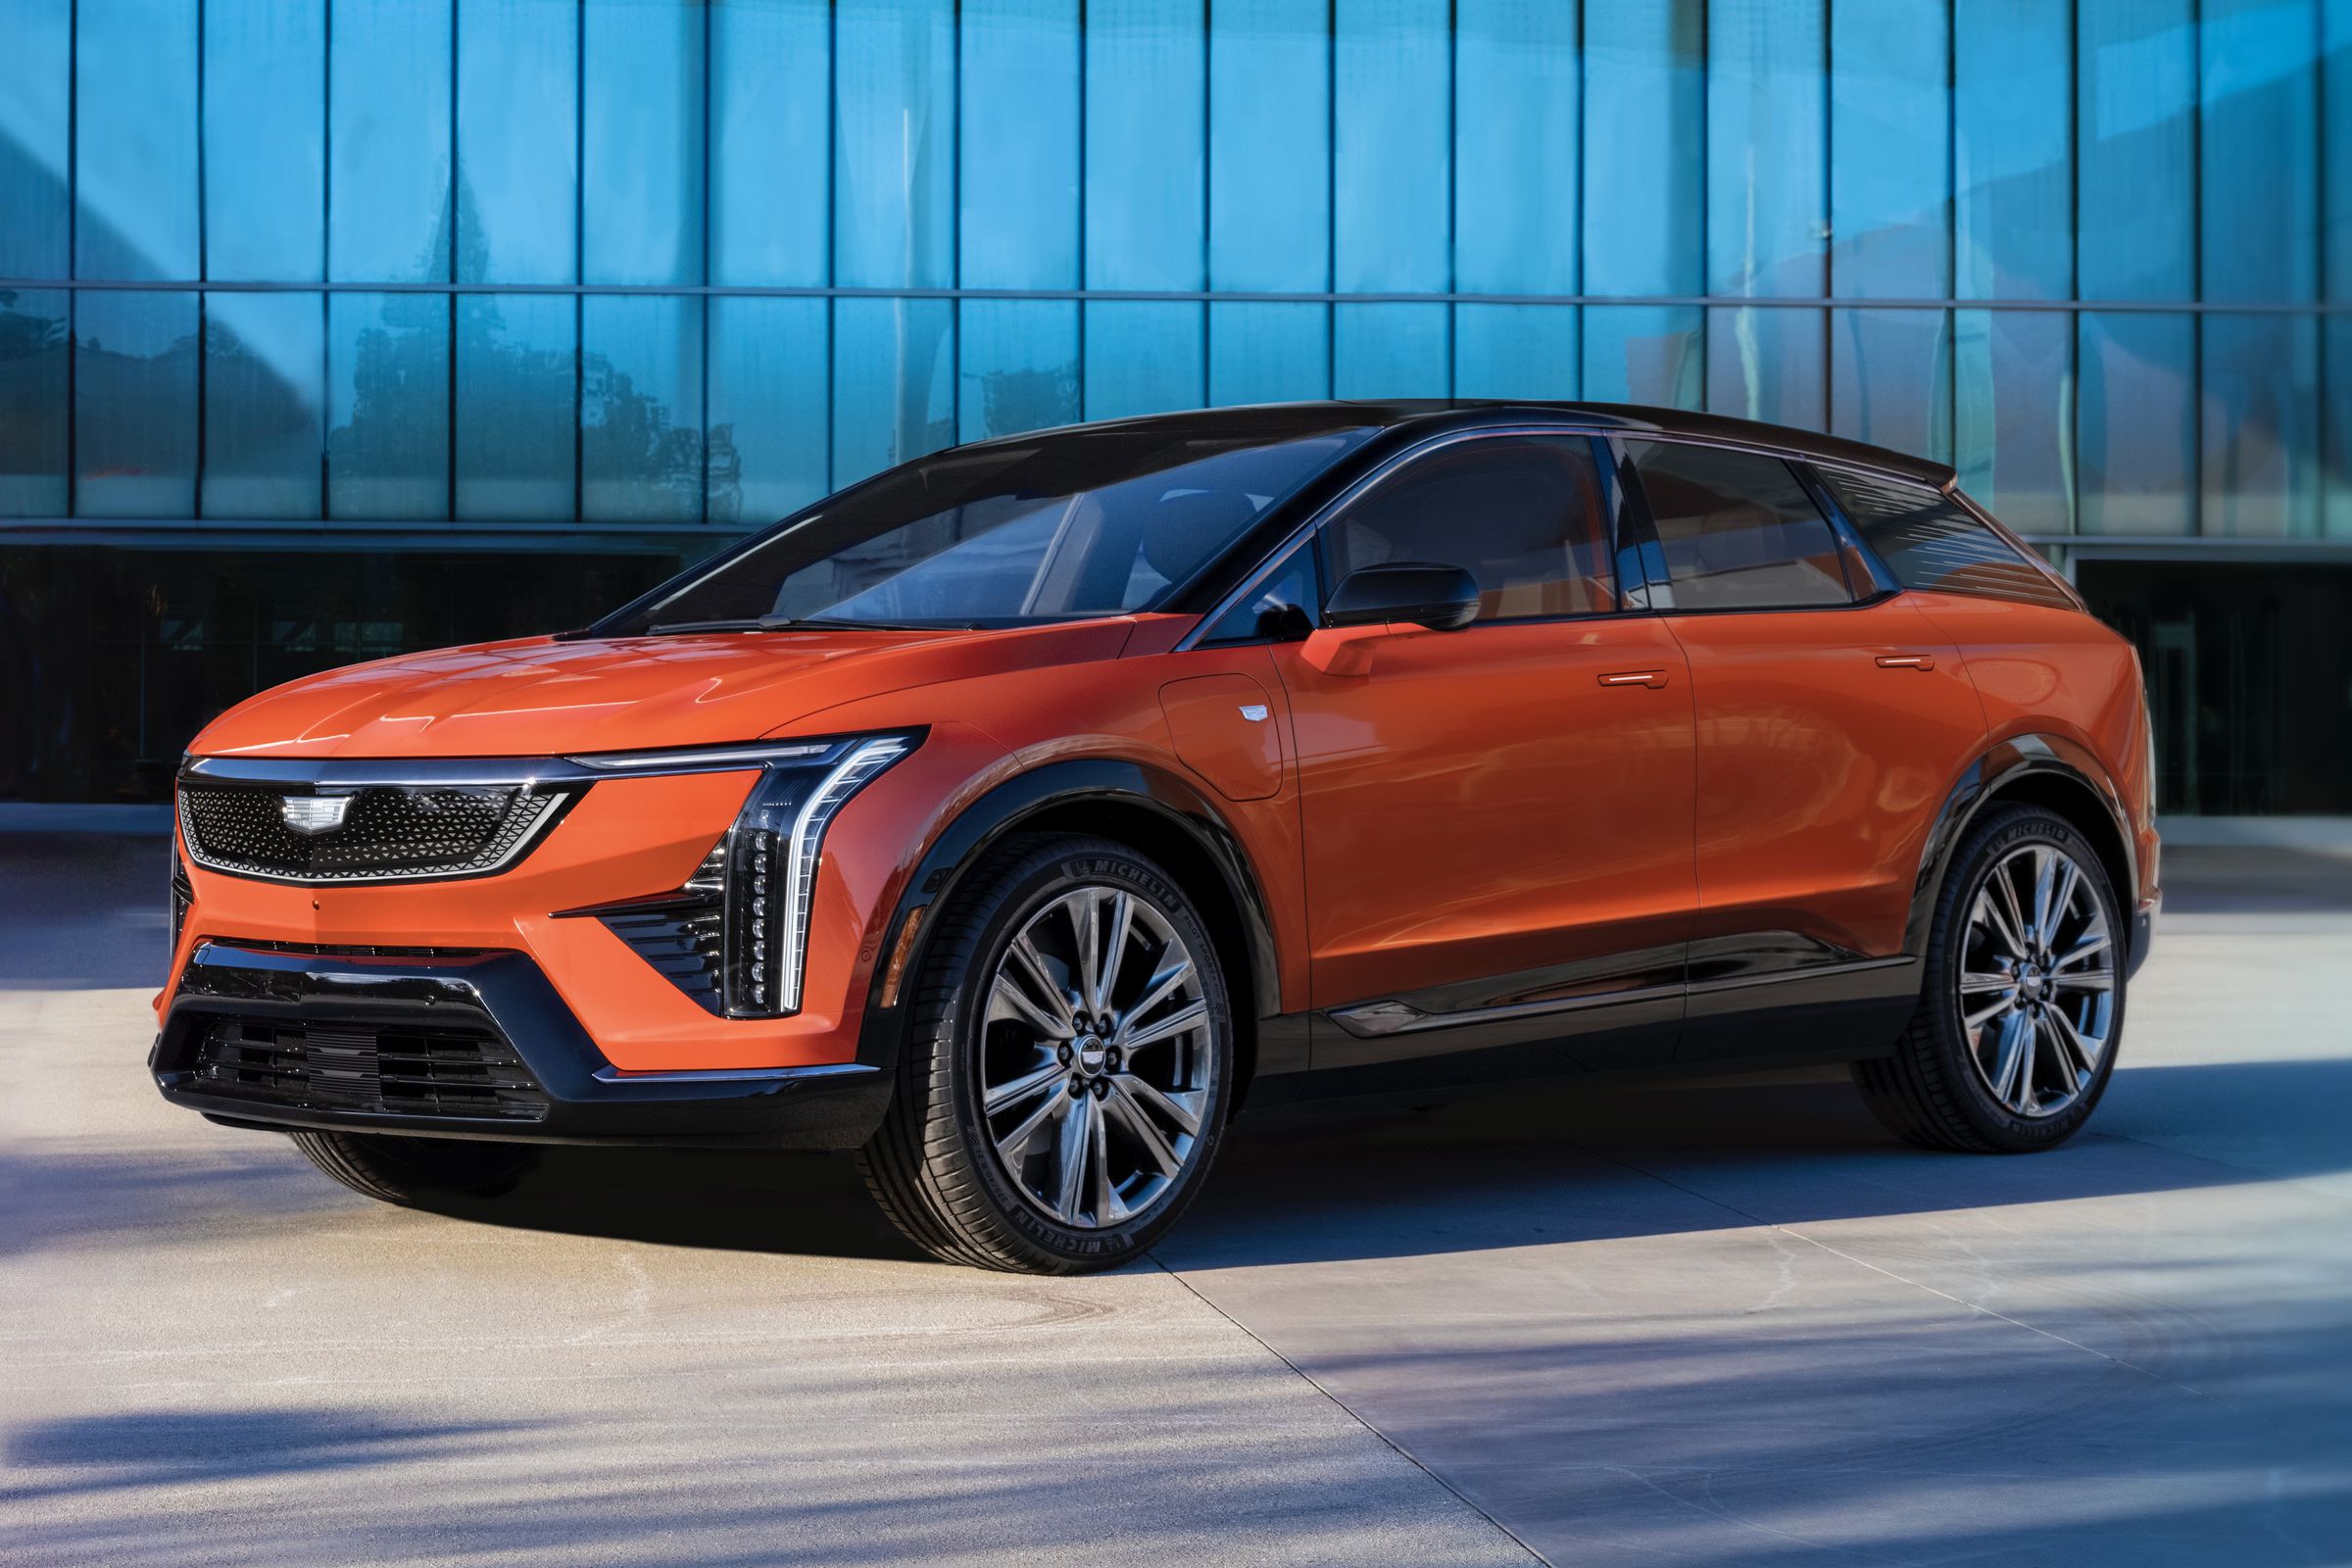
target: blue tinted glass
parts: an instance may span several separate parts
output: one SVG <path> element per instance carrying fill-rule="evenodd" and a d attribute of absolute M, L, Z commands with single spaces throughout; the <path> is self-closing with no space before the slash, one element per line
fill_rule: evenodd
<path fill-rule="evenodd" d="M 1944 0 L 1873 0 L 1868 4 L 1832 6 L 1831 182 L 1833 292 L 1842 296 L 1935 298 L 1948 294 L 1949 154 L 1947 15 Z"/>
<path fill-rule="evenodd" d="M 1086 17 L 1085 286 L 1102 289 L 1199 289 L 1204 284 L 1205 53 L 1201 0 L 1092 0 Z"/>
<path fill-rule="evenodd" d="M 2317 112 L 2315 54 L 2318 33 L 2312 0 L 2203 0 L 2201 12 L 2201 166 L 2207 174 L 2200 189 L 2201 259 L 2200 297 L 2213 300 L 2282 302 L 2310 300 L 2318 293 Z"/>
<path fill-rule="evenodd" d="M 1712 0 L 1707 19 L 1708 288 L 1713 293 L 1789 297 L 1819 296 L 1826 288 L 1827 168 L 1826 0 Z"/>
<path fill-rule="evenodd" d="M 569 519 L 575 515 L 575 427 L 578 299 L 564 295 L 461 295 L 458 300 L 456 499 L 459 517 L 486 519 Z"/>
<path fill-rule="evenodd" d="M 63 278 L 68 276 L 71 10 L 46 0 L 0 0 L 0 28 L 9 42 L 0 52 L 0 276 Z"/>
<path fill-rule="evenodd" d="M 64 291 L 0 289 L 0 515 L 65 515 L 67 508 L 68 356 L 70 352 L 69 297 Z"/>
<path fill-rule="evenodd" d="M 1079 304 L 1073 300 L 964 300 L 959 307 L 958 427 L 961 439 L 968 440 L 1079 421 L 1082 416 L 1079 396 Z"/>
<path fill-rule="evenodd" d="M 590 295 L 582 300 L 582 336 L 580 462 L 582 517 L 594 521 L 696 522 L 703 516 L 703 303 L 699 298 Z"/>
<path fill-rule="evenodd" d="M 450 298 L 444 295 L 335 293 L 328 296 L 327 505 L 330 518 L 446 518 L 450 504 Z"/>
<path fill-rule="evenodd" d="M 821 298 L 713 298 L 710 303 L 710 401 L 708 515 L 712 522 L 763 525 L 826 494 L 829 486 L 829 304 Z"/>
<path fill-rule="evenodd" d="M 1329 308 L 1319 303 L 1216 302 L 1209 305 L 1208 403 L 1218 405 L 1319 399 L 1329 395 L 1331 344 Z"/>
<path fill-rule="evenodd" d="M 1078 178 L 1080 57 L 1078 0 L 964 0 L 961 24 L 960 280 L 964 286 L 990 288 L 1071 288 L 1078 280 Z"/>
<path fill-rule="evenodd" d="M 1088 302 L 1084 308 L 1083 397 L 1085 418 L 1100 419 L 1202 406 L 1205 397 L 1204 318 L 1202 305 L 1178 302 Z"/>
<path fill-rule="evenodd" d="M 2321 142 L 2328 149 L 2352 149 L 2352 0 L 2328 0 L 2325 14 Z M 2323 298 L 2334 302 L 2352 302 L 2352 157 L 2328 155 L 2322 159 L 2327 182 L 2323 197 L 2326 229 L 2326 269 L 2322 283 Z"/>
<path fill-rule="evenodd" d="M 703 192 L 705 8 L 659 0 L 601 0 L 583 9 L 585 32 L 583 183 L 584 270 L 589 282 L 694 283 L 703 281 Z"/>
<path fill-rule="evenodd" d="M 833 483 L 839 487 L 955 441 L 955 303 L 949 300 L 843 299 L 836 302 L 832 344 L 834 396 L 832 441 Z"/>
<path fill-rule="evenodd" d="M 1919 456 L 1949 462 L 1952 454 L 1952 367 L 1948 312 L 1871 309 L 1831 312 L 1831 432 Z"/>
<path fill-rule="evenodd" d="M 956 237 L 953 199 L 956 118 L 954 0 L 881 0 L 877 4 L 842 9 L 836 22 L 834 251 L 835 282 L 849 287 L 953 286 Z"/>
<path fill-rule="evenodd" d="M 459 160 L 457 281 L 464 282 L 568 282 L 577 280 L 577 77 L 580 9 L 568 0 L 461 0 L 458 33 L 458 134 Z"/>
<path fill-rule="evenodd" d="M 329 278 L 341 281 L 445 281 L 450 277 L 451 17 L 449 0 L 333 0 L 329 62 Z"/>
<path fill-rule="evenodd" d="M 192 292 L 100 292 L 81 293 L 76 303 L 74 404 L 76 468 L 75 512 L 78 515 L 164 518 L 193 516 L 197 419 L 198 304 Z"/>
<path fill-rule="evenodd" d="M 2322 410 L 2322 465 L 2328 488 L 2324 503 L 2323 533 L 2329 538 L 2352 538 L 2352 316 L 2338 315 L 2322 318 L 2326 401 Z"/>
<path fill-rule="evenodd" d="M 2201 319 L 2202 499 L 2200 529 L 2204 534 L 2307 537 L 2319 533 L 2318 321 L 2313 318 L 2278 315 L 2212 314 Z"/>
<path fill-rule="evenodd" d="M 1449 238 L 1451 92 L 1447 0 L 1347 0 L 1336 9 L 1335 68 L 1335 287 L 1343 292 L 1446 291 L 1452 279 Z"/>
<path fill-rule="evenodd" d="M 1441 398 L 1450 395 L 1451 343 L 1450 311 L 1445 304 L 1379 303 L 1335 305 L 1333 312 L 1333 396 L 1341 398 Z"/>
<path fill-rule="evenodd" d="M 302 293 L 231 292 L 208 294 L 205 307 L 204 457 L 200 503 L 204 516 L 220 518 L 316 518 L 321 514 L 326 318 L 322 297 Z"/>
<path fill-rule="evenodd" d="M 1514 0 L 1457 0 L 1455 161 L 1455 286 L 1466 293 L 1574 293 L 1578 283 L 1577 204 L 1579 183 L 1581 76 L 1575 6 Z"/>
<path fill-rule="evenodd" d="M 2169 535 L 2193 533 L 2198 441 L 2195 379 L 2196 335 L 2193 317 L 2138 313 L 2084 313 L 2080 319 L 2080 528 L 2095 534 Z"/>
<path fill-rule="evenodd" d="M 713 0 L 710 10 L 710 273 L 713 283 L 808 286 L 830 282 L 829 159 L 831 54 L 830 0 Z"/>
<path fill-rule="evenodd" d="M 1583 368 L 1581 397 L 1594 401 L 1625 402 L 1692 409 L 1704 407 L 1704 325 L 1700 307 L 1587 307 L 1582 315 Z"/>
<path fill-rule="evenodd" d="M 1327 0 L 1259 0 L 1258 5 L 1215 9 L 1209 46 L 1209 282 L 1216 289 L 1318 291 L 1328 287 L 1330 224 L 1330 58 Z"/>
<path fill-rule="evenodd" d="M 1811 308 L 1758 308 L 1708 310 L 1705 363 L 1707 411 L 1818 430 L 1827 428 L 1826 313 Z"/>
<path fill-rule="evenodd" d="M 2018 530 L 2035 535 L 2071 532 L 2075 376 L 2073 372 L 2074 321 L 2067 314 L 2014 311 L 1961 311 L 1955 313 L 1955 448 L 1961 483 L 1974 498 Z"/>
<path fill-rule="evenodd" d="M 1589 125 L 1607 127 L 1607 134 L 1587 136 L 1584 148 L 1585 188 L 1583 225 L 1585 289 L 1592 294 L 1694 294 L 1702 291 L 1705 224 L 1703 178 L 1704 7 L 1699 0 L 1588 0 L 1586 11 L 1586 119 Z"/>
<path fill-rule="evenodd" d="M 324 157 L 325 8 L 318 5 L 286 5 L 280 0 L 209 0 L 204 12 L 204 174 L 206 277 L 244 280 L 316 281 L 324 275 Z"/>
<path fill-rule="evenodd" d="M 1961 0 L 1954 17 L 1955 221 L 1956 294 L 1980 298 L 2063 299 L 2071 296 L 2074 284 L 2071 20 L 2067 8 L 2038 0 Z"/>
<path fill-rule="evenodd" d="M 199 276 L 196 146 L 197 28 L 194 7 L 158 5 L 149 0 L 83 0 L 78 6 L 76 87 L 77 184 L 76 275 L 96 278 L 185 279 Z"/>
<path fill-rule="evenodd" d="M 2198 51 L 2192 0 L 2079 0 L 2077 122 L 2079 284 L 2082 297 L 2101 299 L 2184 299 L 2194 294 Z"/>
<path fill-rule="evenodd" d="M 1452 391 L 1458 397 L 1571 401 L 1580 395 L 1581 351 L 1579 312 L 1574 306 L 1464 304 L 1455 307 L 1453 326 L 1455 359 Z"/>

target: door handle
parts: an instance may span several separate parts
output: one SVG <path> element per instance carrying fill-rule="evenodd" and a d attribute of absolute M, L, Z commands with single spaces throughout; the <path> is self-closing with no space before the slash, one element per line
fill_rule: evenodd
<path fill-rule="evenodd" d="M 1597 678 L 1598 684 L 1604 687 L 1643 687 L 1653 689 L 1663 688 L 1667 683 L 1667 673 L 1662 669 L 1602 673 Z"/>
<path fill-rule="evenodd" d="M 1926 671 L 1935 669 L 1935 661 L 1933 656 L 1922 654 L 1907 654 L 1903 655 L 1882 655 L 1877 657 L 1876 662 L 1879 666 L 1885 668 L 1908 668 Z"/>

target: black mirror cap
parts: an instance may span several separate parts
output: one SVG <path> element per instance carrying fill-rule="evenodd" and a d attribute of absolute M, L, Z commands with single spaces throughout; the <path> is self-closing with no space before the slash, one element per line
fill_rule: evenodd
<path fill-rule="evenodd" d="M 1338 627 L 1406 621 L 1437 630 L 1457 630 L 1476 620 L 1482 602 L 1477 582 L 1469 571 L 1458 565 L 1396 561 L 1357 569 L 1341 582 L 1326 605 L 1323 619 L 1327 626 Z"/>

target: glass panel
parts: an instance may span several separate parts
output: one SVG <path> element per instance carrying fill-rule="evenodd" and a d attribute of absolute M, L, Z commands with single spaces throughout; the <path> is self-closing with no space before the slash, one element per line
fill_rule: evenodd
<path fill-rule="evenodd" d="M 585 32 L 584 261 L 588 281 L 626 283 L 698 283 L 704 279 L 703 236 L 706 9 L 660 0 L 601 0 L 583 9 Z"/>
<path fill-rule="evenodd" d="M 1818 472 L 1862 537 L 1902 586 L 1915 589 L 2024 600 L 2056 609 L 2072 608 L 2072 600 L 2041 570 L 1991 530 L 1934 488 L 1894 480 L 1880 474 L 1817 466 Z"/>
<path fill-rule="evenodd" d="M 46 0 L 8 6 L 8 46 L 0 51 L 0 276 L 64 278 L 70 275 L 69 173 L 72 10 Z"/>
<path fill-rule="evenodd" d="M 204 516 L 220 518 L 316 518 L 321 514 L 326 316 L 323 299 L 316 294 L 225 292 L 206 297 L 204 464 L 200 501 Z"/>
<path fill-rule="evenodd" d="M 1330 50 L 1327 29 L 1328 0 L 1257 0 L 1256 5 L 1213 9 L 1209 46 L 1209 280 L 1217 289 L 1321 291 L 1330 279 Z"/>
<path fill-rule="evenodd" d="M 1831 184 L 1833 292 L 1843 296 L 1932 298 L 1948 294 L 1949 151 L 1946 0 L 1873 0 L 1869 5 L 1838 4 L 1832 7 Z"/>
<path fill-rule="evenodd" d="M 1455 164 L 1457 178 L 1454 237 L 1456 288 L 1466 292 L 1573 294 L 1578 286 L 1577 206 L 1579 190 L 1581 76 L 1576 7 L 1528 3 L 1524 0 L 1457 0 Z"/>
<path fill-rule="evenodd" d="M 2322 319 L 2325 394 L 2323 411 L 2322 463 L 2327 490 L 2322 530 L 2329 538 L 2352 538 L 2352 316 L 2334 315 Z"/>
<path fill-rule="evenodd" d="M 1334 276 L 1339 291 L 1446 291 L 1450 285 L 1451 56 L 1447 0 L 1345 0 L 1336 7 L 1334 136 L 1336 251 Z"/>
<path fill-rule="evenodd" d="M 1949 462 L 1952 454 L 1952 366 L 1948 314 L 1944 312 L 1871 309 L 1832 311 L 1831 431 L 1914 455 Z"/>
<path fill-rule="evenodd" d="M 75 305 L 74 398 L 77 515 L 164 518 L 193 515 L 195 475 L 199 315 L 193 292 L 107 292 L 82 293 Z"/>
<path fill-rule="evenodd" d="M 458 298 L 456 501 L 460 518 L 520 520 L 572 518 L 575 514 L 578 300 L 569 295 L 466 295 Z"/>
<path fill-rule="evenodd" d="M 1791 297 L 1819 296 L 1827 282 L 1828 167 L 1825 0 L 1712 0 L 1707 18 L 1708 289 L 1712 293 Z"/>
<path fill-rule="evenodd" d="M 1818 607 L 1850 602 L 1835 533 L 1785 462 L 1757 454 L 1671 442 L 1628 442 L 1672 583 L 1669 608 L 1675 611 Z"/>
<path fill-rule="evenodd" d="M 67 451 L 70 329 L 66 292 L 0 290 L 0 515 L 65 516 L 68 509 Z"/>
<path fill-rule="evenodd" d="M 591 295 L 582 300 L 581 501 L 583 518 L 599 521 L 696 522 L 703 516 L 703 302 L 697 298 Z"/>
<path fill-rule="evenodd" d="M 834 303 L 832 473 L 837 488 L 955 441 L 955 302 L 947 300 L 843 299 Z"/>
<path fill-rule="evenodd" d="M 1316 552 L 1312 538 L 1297 546 L 1245 599 L 1237 603 L 1202 638 L 1202 644 L 1212 646 L 1265 640 L 1292 640 L 1308 635 L 1314 627 L 1323 600 Z"/>
<path fill-rule="evenodd" d="M 2139 313 L 2084 313 L 2080 318 L 2080 530 L 2087 534 L 2179 535 L 2194 532 L 2198 434 L 2195 384 L 2195 324 L 2193 317 Z"/>
<path fill-rule="evenodd" d="M 1705 9 L 1700 0 L 1588 0 L 1585 17 L 1587 53 L 1586 115 L 1589 124 L 1607 127 L 1607 134 L 1585 138 L 1584 274 L 1586 291 L 1598 295 L 1693 294 L 1703 292 L 1705 209 L 1704 122 Z"/>
<path fill-rule="evenodd" d="M 1825 311 L 1790 308 L 1709 309 L 1706 345 L 1706 408 L 1710 412 L 1819 430 L 1827 427 Z"/>
<path fill-rule="evenodd" d="M 2318 321 L 2311 317 L 2213 314 L 2202 318 L 2202 532 L 2208 534 L 2306 537 L 2319 533 Z"/>
<path fill-rule="evenodd" d="M 459 167 L 457 281 L 555 283 L 577 281 L 577 66 L 581 10 L 572 0 L 460 0 L 458 68 Z M 464 514 L 465 460 L 461 451 L 461 511 Z"/>
<path fill-rule="evenodd" d="M 1083 370 L 1082 393 L 1085 417 L 1091 420 L 1200 407 L 1203 404 L 1205 387 L 1204 312 L 1200 304 L 1181 302 L 1088 302 L 1084 308 Z"/>
<path fill-rule="evenodd" d="M 2041 0 L 1960 0 L 1953 15 L 1957 295 L 1981 298 L 2066 299 L 2074 287 L 2073 224 L 2072 27 L 2068 8 Z"/>
<path fill-rule="evenodd" d="M 1637 403 L 1690 409 L 1703 408 L 1705 361 L 1702 311 L 1696 307 L 1587 307 L 1583 313 L 1583 360 L 1582 396 L 1592 401 Z"/>
<path fill-rule="evenodd" d="M 329 276 L 338 281 L 439 282 L 450 278 L 451 16 L 449 0 L 333 0 L 329 62 Z"/>
<path fill-rule="evenodd" d="M 1449 308 L 1442 304 L 1379 303 L 1337 305 L 1333 311 L 1333 392 L 1334 397 L 1370 399 L 1441 397 L 1450 396 L 1451 332 Z"/>
<path fill-rule="evenodd" d="M 2245 302 L 2290 302 L 2314 299 L 2318 282 L 2316 17 L 2311 0 L 2201 0 L 2201 180 L 2197 206 L 2201 229 L 2200 298 Z"/>
<path fill-rule="evenodd" d="M 834 249 L 834 280 L 845 287 L 952 286 L 955 280 L 954 165 L 956 130 L 955 21 L 953 0 L 890 0 L 885 4 L 844 8 L 836 21 Z"/>
<path fill-rule="evenodd" d="M 335 293 L 328 297 L 327 514 L 336 519 L 446 518 L 450 506 L 450 299 L 442 295 Z"/>
<path fill-rule="evenodd" d="M 1078 284 L 1080 40 L 1078 0 L 964 0 L 961 15 L 960 110 L 960 282 L 969 288 L 1067 288 Z M 966 430 L 990 428 L 966 418 Z"/>
<path fill-rule="evenodd" d="M 203 125 L 206 277 L 242 280 L 315 281 L 324 276 L 324 148 L 325 7 L 282 4 L 282 0 L 208 0 L 204 10 L 205 113 Z"/>
<path fill-rule="evenodd" d="M 1208 403 L 1219 405 L 1320 399 L 1329 396 L 1331 366 L 1330 309 L 1322 304 L 1297 303 L 1219 302 L 1208 305 L 1209 333 Z"/>
<path fill-rule="evenodd" d="M 2077 214 L 2079 286 L 2084 299 L 2187 299 L 2195 292 L 2196 94 L 2198 52 L 2193 0 L 2079 0 L 2077 156 L 2080 170 Z"/>
<path fill-rule="evenodd" d="M 1575 306 L 1463 304 L 1455 306 L 1453 395 L 1464 398 L 1572 400 L 1579 396 L 1581 359 L 1579 312 Z"/>
<path fill-rule="evenodd" d="M 77 194 L 75 275 L 94 278 L 187 279 L 199 276 L 197 191 L 197 20 L 194 6 L 158 7 L 143 0 L 80 0 L 75 76 Z"/>
<path fill-rule="evenodd" d="M 2323 194 L 2326 248 L 2323 298 L 2331 302 L 2352 302 L 2352 159 L 2331 151 L 2352 148 L 2352 0 L 2327 0 L 2324 16 L 2322 123 L 2320 128 L 2326 188 Z"/>
<path fill-rule="evenodd" d="M 710 300 L 710 356 L 708 515 L 712 522 L 765 525 L 829 491 L 829 305 L 823 298 L 720 298 Z"/>
<path fill-rule="evenodd" d="M 1077 422 L 1080 418 L 1078 350 L 1080 306 L 1076 301 L 973 299 L 960 302 L 958 432 L 967 440 Z"/>
<path fill-rule="evenodd" d="M 1961 485 L 1979 503 L 2020 533 L 2042 535 L 2071 533 L 2075 389 L 2073 359 L 2075 322 L 2060 313 L 1956 311 L 1956 448 Z"/>
<path fill-rule="evenodd" d="M 712 282 L 747 285 L 822 286 L 830 281 L 831 6 L 827 0 L 713 0 L 710 9 L 710 273 Z"/>
<path fill-rule="evenodd" d="M 1205 48 L 1201 0 L 1092 0 L 1086 16 L 1085 286 L 1100 289 L 1198 289 L 1203 286 L 1203 253 Z"/>

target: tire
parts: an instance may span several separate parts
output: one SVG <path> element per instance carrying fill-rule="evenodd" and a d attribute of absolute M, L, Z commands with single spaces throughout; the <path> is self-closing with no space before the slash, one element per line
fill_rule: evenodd
<path fill-rule="evenodd" d="M 881 1209 L 912 1243 L 941 1259 L 1005 1271 L 1067 1275 L 1109 1268 L 1139 1257 L 1172 1225 L 1198 1193 L 1221 1142 L 1232 1095 L 1233 1028 L 1217 955 L 1191 899 L 1159 865 L 1127 846 L 1098 837 L 1016 833 L 993 849 L 949 897 L 906 993 L 910 1013 L 889 1112 L 857 1160 Z M 1097 953 L 1118 953 L 1093 990 L 1081 968 L 1081 921 L 1089 918 Z"/>
<path fill-rule="evenodd" d="M 399 1206 L 425 1206 L 447 1199 L 489 1198 L 505 1194 L 538 1161 L 540 1151 L 534 1146 L 476 1140 L 452 1140 L 330 1131 L 295 1131 L 290 1135 L 295 1146 L 320 1170 L 361 1195 Z"/>
<path fill-rule="evenodd" d="M 1938 896 L 1917 1008 L 1891 1055 L 1853 1063 L 1852 1075 L 1869 1109 L 1889 1132 L 1922 1148 L 1972 1152 L 2030 1152 L 2062 1145 L 2088 1119 L 2111 1079 L 2124 1021 L 2126 923 L 2098 855 L 2076 828 L 2050 811 L 2023 806 L 1994 809 L 1961 843 Z M 2044 919 L 2039 870 L 2051 866 L 2051 903 L 2065 902 L 2056 916 Z M 1999 878 L 2016 900 L 2004 899 Z"/>

